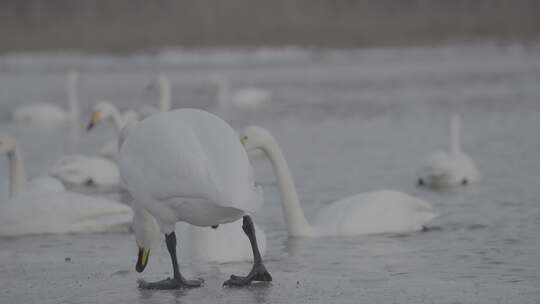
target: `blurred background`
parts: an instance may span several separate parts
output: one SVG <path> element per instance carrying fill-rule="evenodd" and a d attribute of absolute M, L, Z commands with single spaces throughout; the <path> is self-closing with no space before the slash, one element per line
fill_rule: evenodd
<path fill-rule="evenodd" d="M 533 0 L 454 0 L 405 0 L 401 1 L 385 0 L 240 0 L 218 1 L 158 0 L 154 1 L 134 0 L 1 0 L 0 5 L 0 52 L 23 51 L 72 50 L 126 53 L 172 46 L 191 47 L 242 46 L 277 46 L 290 45 L 327 48 L 354 47 L 395 46 L 486 40 L 493 40 L 501 43 L 516 42 L 526 43 L 538 38 L 540 34 L 540 2 Z"/>

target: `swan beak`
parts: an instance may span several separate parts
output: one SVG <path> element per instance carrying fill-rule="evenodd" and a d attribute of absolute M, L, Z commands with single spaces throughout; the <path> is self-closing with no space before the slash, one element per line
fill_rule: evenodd
<path fill-rule="evenodd" d="M 95 125 L 101 121 L 101 113 L 98 111 L 92 113 L 91 119 L 87 127 L 87 131 L 91 130 Z"/>
<path fill-rule="evenodd" d="M 150 252 L 150 250 L 148 250 L 142 247 L 139 247 L 138 256 L 136 267 L 136 271 L 140 273 L 144 270 L 147 264 Z"/>
<path fill-rule="evenodd" d="M 245 145 L 247 138 L 246 136 L 242 137 L 240 140 L 241 144 L 245 147 Z"/>

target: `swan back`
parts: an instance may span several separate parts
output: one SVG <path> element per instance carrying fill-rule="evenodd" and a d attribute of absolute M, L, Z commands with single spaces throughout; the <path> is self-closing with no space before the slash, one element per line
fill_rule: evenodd
<path fill-rule="evenodd" d="M 70 184 L 79 185 L 90 183 L 103 186 L 111 186 L 118 185 L 119 181 L 119 173 L 117 165 L 110 160 L 98 157 L 89 157 L 81 155 L 74 155 L 60 159 L 54 167 L 50 171 L 50 175 Z"/>
<path fill-rule="evenodd" d="M 367 234 L 396 233 L 415 231 L 421 230 L 425 224 L 429 222 L 436 216 L 433 212 L 430 204 L 424 201 L 400 192 L 388 190 L 382 190 L 380 191 L 358 194 L 337 201 L 323 208 L 318 214 L 314 222 L 314 226 L 318 234 L 329 236 L 363 235 Z"/>
<path fill-rule="evenodd" d="M 136 124 L 131 128 L 121 147 L 119 161 L 122 179 L 135 199 L 150 197 L 155 200 L 164 200 L 177 197 L 184 198 L 202 199 L 224 207 L 231 207 L 250 212 L 258 210 L 262 204 L 262 194 L 254 185 L 252 168 L 234 130 L 225 122 L 213 114 L 198 109 L 181 109 L 156 114 Z"/>

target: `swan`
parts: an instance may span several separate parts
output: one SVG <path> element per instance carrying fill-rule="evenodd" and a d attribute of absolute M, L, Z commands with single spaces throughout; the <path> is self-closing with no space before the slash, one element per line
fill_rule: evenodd
<path fill-rule="evenodd" d="M 108 101 L 100 101 L 94 106 L 90 121 L 87 127 L 87 130 L 91 130 L 96 125 L 102 121 L 110 119 L 115 127 L 117 133 L 119 133 L 128 123 L 137 121 L 140 119 L 140 115 L 134 110 L 128 110 L 121 113 L 115 105 Z M 112 161 L 116 161 L 118 154 L 118 147 L 117 140 L 115 139 L 105 144 L 97 154 Z"/>
<path fill-rule="evenodd" d="M 218 105 L 222 111 L 227 111 L 230 106 L 234 106 L 242 108 L 256 108 L 271 100 L 271 92 L 259 88 L 253 87 L 242 88 L 234 90 L 231 90 L 231 85 L 227 78 L 222 75 L 216 74 L 211 76 L 211 81 L 218 86 Z"/>
<path fill-rule="evenodd" d="M 384 233 L 397 233 L 422 230 L 425 224 L 432 220 L 435 216 L 429 203 L 403 193 L 391 190 L 383 190 L 358 194 L 344 198 L 324 207 L 317 215 L 311 226 L 306 219 L 299 201 L 291 174 L 278 142 L 269 131 L 257 126 L 251 126 L 244 129 L 241 140 L 246 150 L 261 149 L 271 161 L 278 183 L 281 194 L 281 201 L 289 235 L 297 237 L 345 236 Z"/>
<path fill-rule="evenodd" d="M 47 103 L 39 103 L 19 106 L 12 112 L 13 120 L 18 121 L 29 122 L 45 125 L 52 125 L 71 120 L 72 121 L 77 121 L 79 117 L 79 105 L 77 93 L 77 83 L 79 79 L 79 75 L 78 72 L 69 72 L 67 78 L 67 92 L 69 104 L 69 111 L 55 104 Z"/>
<path fill-rule="evenodd" d="M 479 181 L 480 177 L 479 171 L 476 166 L 471 157 L 462 151 L 461 146 L 460 134 L 461 124 L 461 119 L 459 115 L 453 115 L 451 119 L 451 135 L 450 152 L 435 152 L 429 157 L 427 162 L 423 169 L 424 172 L 417 182 L 419 186 L 426 185 L 435 189 L 455 187 L 472 183 Z"/>
<path fill-rule="evenodd" d="M 250 242 L 254 259 L 252 270 L 246 277 L 232 276 L 223 285 L 245 286 L 254 281 L 271 281 L 271 277 L 264 266 L 259 250 L 254 225 L 250 216 L 246 214 L 257 211 L 263 204 L 262 190 L 254 185 L 252 168 L 234 130 L 225 122 L 213 114 L 198 109 L 179 109 L 153 115 L 135 124 L 131 124 L 120 138 L 119 168 L 122 182 L 133 199 L 132 203 L 134 210 L 133 226 L 139 250 L 136 270 L 141 273 L 147 265 L 150 250 L 160 231 L 165 234 L 165 240 L 173 265 L 173 278 L 151 283 L 142 281 L 138 287 L 145 289 L 169 289 L 201 286 L 201 280 L 185 280 L 179 271 L 176 253 L 176 237 L 174 229 L 176 222 L 183 222 L 202 227 L 217 226 L 242 219 L 242 227 Z"/>
<path fill-rule="evenodd" d="M 156 80 L 152 81 L 147 87 L 147 89 L 151 89 L 157 86 L 158 87 L 160 96 L 159 107 L 156 107 L 152 105 L 144 104 L 139 111 L 143 117 L 149 116 L 159 112 L 165 112 L 171 110 L 171 86 L 169 78 L 163 74 L 158 76 Z"/>
<path fill-rule="evenodd" d="M 10 198 L 0 205 L 0 236 L 16 236 L 32 234 L 91 233 L 117 231 L 127 232 L 133 213 L 129 207 L 113 201 L 94 198 L 79 194 L 68 192 L 59 184 L 46 177 L 40 178 L 35 183 L 29 183 L 26 178 L 23 159 L 14 138 L 6 135 L 0 135 L 0 153 L 7 155 L 9 162 L 9 188 Z"/>
<path fill-rule="evenodd" d="M 50 169 L 49 174 L 65 183 L 73 185 L 86 185 L 109 186 L 115 186 L 119 185 L 119 173 L 117 165 L 113 162 L 107 159 L 100 157 L 92 157 L 81 155 L 70 155 L 62 158 Z"/>

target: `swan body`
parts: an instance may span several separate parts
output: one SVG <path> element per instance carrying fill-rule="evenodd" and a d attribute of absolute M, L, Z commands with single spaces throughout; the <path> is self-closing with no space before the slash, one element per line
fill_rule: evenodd
<path fill-rule="evenodd" d="M 264 151 L 271 162 L 278 181 L 281 194 L 281 200 L 289 235 L 302 237 L 345 236 L 384 233 L 400 233 L 420 230 L 435 217 L 430 204 L 419 199 L 397 191 L 385 190 L 359 194 L 344 198 L 324 207 L 318 214 L 312 224 L 309 224 L 303 213 L 288 165 L 276 140 L 266 129 L 252 125 L 244 130 L 242 141 L 247 150 L 260 149 Z"/>
<path fill-rule="evenodd" d="M 438 189 L 455 187 L 465 185 L 476 182 L 480 179 L 479 171 L 471 157 L 461 150 L 460 133 L 461 123 L 460 116 L 453 115 L 451 122 L 451 143 L 449 152 L 436 152 L 429 156 L 427 163 L 423 167 L 421 176 L 418 181 L 418 185 L 426 185 L 430 187 Z"/>
<path fill-rule="evenodd" d="M 140 288 L 179 288 L 183 286 L 194 287 L 200 286 L 201 282 L 195 281 L 186 281 L 179 272 L 176 260 L 176 237 L 174 232 L 175 222 L 183 222 L 202 227 L 221 225 L 236 221 L 243 217 L 242 228 L 250 240 L 254 258 L 254 267 L 248 277 L 236 280 L 232 278 L 225 284 L 238 285 L 247 285 L 253 280 L 272 280 L 262 263 L 251 218 L 244 214 L 257 211 L 263 203 L 261 189 L 254 186 L 253 170 L 234 130 L 225 122 L 213 114 L 198 109 L 180 109 L 156 114 L 130 126 L 120 140 L 119 166 L 122 182 L 133 199 L 132 203 L 135 213 L 133 224 L 137 242 L 139 247 L 139 257 L 136 269 L 140 272 L 144 270 L 153 243 L 160 231 L 165 234 L 166 243 L 173 262 L 174 278 L 154 283 L 142 283 Z M 202 245 L 233 246 L 226 239 L 217 242 L 214 235 L 199 231 L 195 226 L 190 236 Z M 197 242 L 193 247 L 197 252 Z M 217 248 L 206 247 L 211 251 Z"/>
<path fill-rule="evenodd" d="M 41 178 L 36 180 L 34 184 L 30 183 L 26 180 L 23 160 L 14 139 L 3 134 L 0 138 L 0 152 L 7 155 L 9 163 L 10 198 L 0 205 L 0 236 L 17 236 L 31 234 L 93 233 L 99 232 L 122 231 L 127 232 L 133 215 L 129 207 L 113 201 L 94 198 L 79 194 L 67 192 L 60 184 L 52 182 L 50 178 Z"/>
<path fill-rule="evenodd" d="M 107 159 L 99 157 L 89 157 L 81 155 L 73 155 L 60 159 L 57 163 L 50 171 L 49 174 L 65 183 L 75 185 L 87 185 L 110 186 L 115 186 L 119 184 L 119 173 L 117 165 L 113 162 Z"/>
<path fill-rule="evenodd" d="M 38 103 L 20 106 L 15 109 L 12 114 L 13 120 L 23 122 L 29 122 L 44 125 L 52 125 L 62 123 L 70 120 L 75 121 L 79 118 L 79 107 L 77 93 L 76 89 L 79 76 L 77 72 L 70 72 L 68 75 L 68 81 L 67 90 L 69 105 L 69 109 L 67 110 L 55 104 L 47 103 Z"/>
<path fill-rule="evenodd" d="M 271 94 L 270 92 L 259 88 L 251 87 L 232 90 L 229 82 L 223 75 L 213 75 L 211 79 L 218 87 L 218 104 L 222 111 L 226 111 L 231 106 L 242 108 L 256 108 L 270 101 L 271 99 Z"/>
<path fill-rule="evenodd" d="M 146 117 L 160 112 L 165 112 L 171 110 L 172 106 L 171 105 L 171 86 L 169 78 L 165 75 L 159 75 L 156 80 L 149 85 L 148 88 L 152 88 L 156 86 L 158 87 L 159 91 L 160 98 L 159 103 L 159 108 L 152 105 L 145 104 L 140 108 L 139 112 L 141 113 L 142 117 Z"/>

